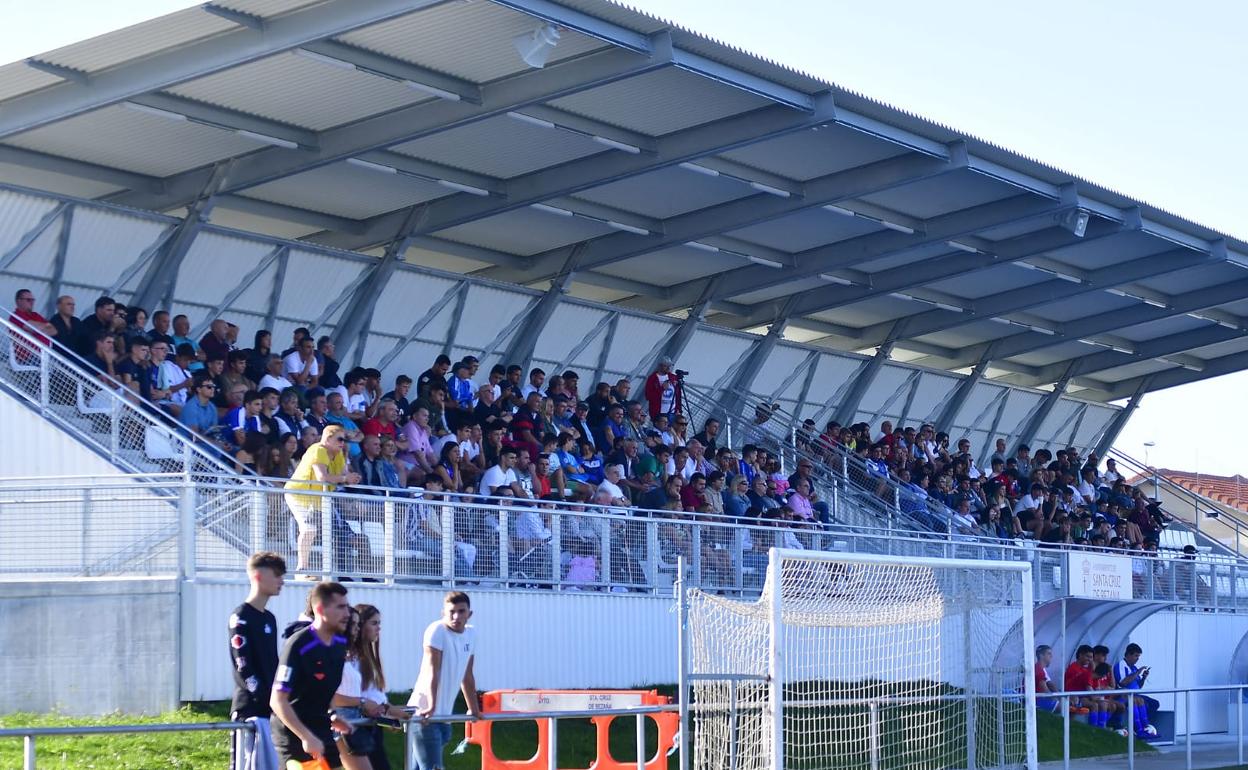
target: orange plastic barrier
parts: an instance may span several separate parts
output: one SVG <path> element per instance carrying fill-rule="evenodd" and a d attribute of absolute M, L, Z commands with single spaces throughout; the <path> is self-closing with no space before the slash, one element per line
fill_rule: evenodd
<path fill-rule="evenodd" d="M 673 700 L 654 691 L 632 690 L 500 690 L 485 693 L 482 697 L 482 713 L 518 713 L 548 711 L 586 711 L 619 709 L 668 704 Z M 482 770 L 548 770 L 548 752 L 549 719 L 537 720 L 538 740 L 537 750 L 532 758 L 525 760 L 502 760 L 495 755 L 491 742 L 493 721 L 470 722 L 465 724 L 465 736 L 468 742 L 480 746 L 482 753 Z M 588 768 L 566 769 L 559 770 L 635 770 L 636 762 L 620 762 L 612 756 L 609 746 L 609 728 L 615 716 L 591 717 L 596 729 L 597 757 Z M 645 764 L 646 770 L 664 770 L 666 766 L 666 752 L 674 744 L 679 726 L 679 717 L 677 713 L 665 712 L 645 715 L 655 721 L 658 728 L 658 741 L 656 753 Z"/>

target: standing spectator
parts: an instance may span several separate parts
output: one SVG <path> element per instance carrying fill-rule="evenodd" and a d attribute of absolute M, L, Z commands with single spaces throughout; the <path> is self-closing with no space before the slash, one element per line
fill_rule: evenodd
<path fill-rule="evenodd" d="M 446 384 L 445 376 L 451 365 L 451 359 L 445 354 L 438 354 L 432 367 L 421 374 L 417 380 L 417 396 L 422 397 L 427 395 L 432 385 L 439 384 L 445 388 Z"/>
<path fill-rule="evenodd" d="M 281 373 L 283 377 L 302 390 L 316 386 L 320 371 L 315 349 L 315 342 L 309 337 L 304 337 L 300 342 L 297 350 L 285 356 L 282 361 Z"/>
<path fill-rule="evenodd" d="M 187 316 L 181 313 L 173 318 L 173 337 L 175 348 L 187 343 L 193 348 L 194 358 L 188 369 L 193 373 L 197 372 L 202 369 L 205 357 L 195 341 L 188 336 L 190 332 L 190 322 Z"/>
<path fill-rule="evenodd" d="M 267 608 L 268 601 L 281 593 L 286 566 L 282 556 L 271 552 L 257 552 L 248 559 L 247 568 L 250 589 L 245 601 L 235 608 L 229 619 L 230 649 L 234 690 L 231 706 L 231 720 L 251 723 L 252 731 L 240 730 L 233 732 L 231 770 L 252 770 L 269 767 L 276 768 L 277 759 L 270 728 L 271 690 L 278 671 L 277 619 Z"/>
<path fill-rule="evenodd" d="M 279 355 L 283 358 L 299 349 L 301 341 L 310 336 L 310 331 L 305 327 L 298 327 L 292 331 L 292 344 Z"/>
<path fill-rule="evenodd" d="M 680 385 L 680 378 L 670 369 L 673 364 L 669 355 L 659 359 L 659 368 L 645 378 L 645 398 L 650 404 L 650 420 L 662 414 L 673 416 L 680 413 L 681 400 Z"/>
<path fill-rule="evenodd" d="M 113 333 L 113 321 L 116 309 L 116 303 L 111 297 L 101 296 L 95 302 L 93 314 L 82 319 L 81 334 L 76 337 L 79 347 L 74 351 L 84 357 L 88 357 L 94 352 L 97 335 L 101 333 Z"/>
<path fill-rule="evenodd" d="M 16 327 L 27 331 L 34 340 L 42 345 L 48 346 L 50 337 L 58 336 L 58 329 L 34 309 L 35 295 L 28 289 L 19 289 L 15 295 L 15 309 L 8 320 Z M 35 351 L 15 336 L 14 343 L 16 359 L 22 363 L 28 363 L 37 358 Z"/>
<path fill-rule="evenodd" d="M 340 767 L 341 761 L 332 731 L 348 734 L 353 730 L 350 724 L 329 716 L 330 703 L 341 682 L 346 653 L 345 630 L 350 608 L 346 598 L 347 590 L 340 583 L 322 582 L 313 587 L 309 596 L 314 622 L 290 635 L 281 651 L 277 677 L 270 701 L 273 714 L 278 718 L 272 725 L 274 743 L 282 768 L 292 761 L 301 763 L 322 757 L 330 769 Z"/>
<path fill-rule="evenodd" d="M 75 316 L 76 305 L 75 298 L 70 295 L 63 295 L 57 299 L 56 312 L 50 320 L 51 325 L 56 329 L 56 338 L 58 343 L 74 352 L 78 352 L 83 344 L 82 337 L 84 332 L 83 327 L 83 322 Z"/>
<path fill-rule="evenodd" d="M 260 389 L 271 388 L 280 393 L 288 388 L 294 387 L 294 383 L 283 375 L 283 365 L 282 358 L 276 355 L 270 355 L 266 364 L 266 374 L 262 376 L 258 383 Z"/>
<path fill-rule="evenodd" d="M 351 615 L 355 621 L 348 637 L 348 649 L 343 671 L 343 678 L 331 704 L 337 709 L 347 708 L 357 710 L 361 716 L 369 718 L 395 718 L 403 715 L 401 711 L 392 707 L 385 693 L 386 683 L 380 656 L 381 613 L 374 605 L 358 604 Z M 339 744 L 340 753 L 344 747 L 353 758 L 366 757 L 368 770 L 391 770 L 380 725 L 357 726 L 351 736 L 344 737 Z M 356 763 L 347 761 L 348 768 Z"/>
<path fill-rule="evenodd" d="M 446 767 L 442 753 L 451 736 L 450 724 L 443 722 L 428 722 L 430 716 L 450 716 L 453 712 L 457 688 L 463 693 L 468 711 L 473 719 L 479 719 L 481 714 L 473 669 L 476 640 L 476 629 L 467 625 L 472 613 L 468 594 L 456 591 L 445 595 L 441 619 L 428 625 L 423 638 L 423 655 L 419 673 L 408 705 L 414 707 L 418 721 L 413 721 L 409 728 L 412 732 L 418 770 L 430 770 Z"/>
<path fill-rule="evenodd" d="M 199 346 L 207 358 L 218 356 L 223 360 L 229 359 L 230 347 L 228 340 L 228 323 L 223 319 L 217 318 L 212 321 L 208 331 L 200 339 Z"/>
<path fill-rule="evenodd" d="M 359 474 L 347 471 L 346 433 L 340 425 L 334 425 L 325 429 L 320 442 L 308 448 L 290 480 L 285 485 L 285 499 L 296 521 L 298 530 L 297 543 L 298 558 L 297 571 L 305 571 L 309 565 L 311 549 L 320 531 L 324 510 L 332 504 L 329 498 L 318 495 L 298 494 L 302 491 L 317 492 L 332 492 L 337 486 L 359 484 Z"/>

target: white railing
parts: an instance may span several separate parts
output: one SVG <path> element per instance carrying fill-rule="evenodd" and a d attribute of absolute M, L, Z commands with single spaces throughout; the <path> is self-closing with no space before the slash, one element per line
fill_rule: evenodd
<path fill-rule="evenodd" d="M 331 493 L 299 491 L 296 503 L 313 514 L 314 541 L 300 557 L 290 495 L 273 479 L 244 485 L 188 479 L 184 476 L 123 477 L 113 480 L 60 478 L 54 486 L 42 481 L 0 481 L 0 576 L 12 580 L 43 576 L 160 575 L 234 577 L 242 574 L 249 553 L 267 549 L 284 555 L 290 568 L 308 576 L 366 578 L 389 584 L 511 586 L 569 591 L 670 592 L 679 557 L 688 559 L 692 585 L 738 595 L 758 594 L 766 573 L 768 548 L 775 544 L 803 549 L 902 556 L 1027 561 L 1033 565 L 1033 594 L 1038 602 L 1080 593 L 1081 586 L 1072 586 L 1070 556 L 1085 550 L 970 537 L 935 538 L 926 533 L 723 517 L 538 501 L 505 501 L 465 495 L 432 495 L 421 491 L 371 488 Z M 1174 602 L 1183 606 L 1230 611 L 1248 611 L 1248 563 L 1214 554 L 1115 552 L 1087 549 L 1119 570 L 1125 598 Z"/>

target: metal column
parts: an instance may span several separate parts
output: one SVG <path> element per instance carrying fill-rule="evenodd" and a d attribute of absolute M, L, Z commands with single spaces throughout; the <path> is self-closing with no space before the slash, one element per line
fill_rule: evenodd
<path fill-rule="evenodd" d="M 1074 375 L 1077 363 L 1077 359 L 1070 364 L 1060 380 L 1054 386 L 1053 390 L 1042 399 L 1033 410 L 1022 429 L 1018 433 L 1018 437 L 1010 452 L 1011 457 L 1015 454 L 1020 446 L 1032 442 L 1045 421 L 1066 391 Z"/>
<path fill-rule="evenodd" d="M 861 367 L 833 416 L 832 419 L 842 425 L 848 424 L 856 414 L 862 399 L 870 388 L 884 364 L 888 361 L 896 341 L 900 335 L 904 326 L 904 320 L 895 323 L 887 338 L 879 347 L 875 355 Z"/>
<path fill-rule="evenodd" d="M 969 375 L 962 379 L 941 405 L 936 408 L 926 421 L 933 424 L 938 431 L 951 432 L 954 421 L 976 386 L 984 377 L 993 353 L 995 341 L 985 353 Z"/>
<path fill-rule="evenodd" d="M 1152 377 L 1145 377 L 1140 382 L 1127 404 L 1115 415 L 1098 440 L 1095 449 L 1098 458 L 1103 458 L 1126 425 L 1141 402 L 1143 396 L 1151 383 Z"/>
<path fill-rule="evenodd" d="M 531 365 L 539 338 L 563 297 L 585 250 L 586 243 L 579 243 L 572 247 L 560 271 L 552 280 L 549 288 L 525 319 L 523 324 L 516 332 L 510 344 L 503 355 L 503 360 L 519 365 L 527 372 Z"/>

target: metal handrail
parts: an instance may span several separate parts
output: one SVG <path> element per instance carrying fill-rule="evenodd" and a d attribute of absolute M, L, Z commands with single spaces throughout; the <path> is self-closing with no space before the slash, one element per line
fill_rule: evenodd
<path fill-rule="evenodd" d="M 196 455 L 200 461 L 211 465 L 204 470 L 234 476 L 247 476 L 251 471 L 239 472 L 228 455 L 216 446 L 199 440 L 182 426 L 158 408 L 140 399 L 123 399 L 115 390 L 98 385 L 92 366 L 76 353 L 55 339 L 50 339 L 45 343 L 38 339 L 29 331 L 10 322 L 11 310 L 0 305 L 0 329 L 7 331 L 5 347 L 11 347 L 19 338 L 26 349 L 40 356 L 39 376 L 43 382 L 38 405 L 46 417 L 51 413 L 47 404 L 49 370 L 48 359 L 56 360 L 59 370 L 71 372 L 78 381 L 74 383 L 75 387 L 86 385 L 108 395 L 114 420 L 119 419 L 120 413 L 125 412 L 140 416 L 152 427 L 160 429 L 168 440 L 178 440 L 187 455 Z M 93 437 L 83 435 L 73 424 L 63 420 L 57 420 L 61 427 L 94 445 L 100 445 Z M 110 451 L 110 460 L 115 464 L 139 471 L 122 456 Z M 33 401 L 20 386 L 8 383 L 24 400 Z M 186 462 L 186 471 L 190 472 L 190 463 Z"/>
<path fill-rule="evenodd" d="M 255 730 L 255 724 L 240 722 L 212 722 L 210 723 L 164 723 L 146 724 L 8 728 L 0 729 L 0 739 L 4 738 L 19 737 L 23 739 L 23 770 L 36 770 L 36 738 L 51 736 L 154 733 L 175 732 L 186 732 Z"/>

